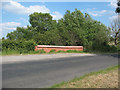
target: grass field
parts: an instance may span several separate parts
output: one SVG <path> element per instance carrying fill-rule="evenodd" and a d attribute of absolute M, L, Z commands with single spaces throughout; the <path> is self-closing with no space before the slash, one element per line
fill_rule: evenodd
<path fill-rule="evenodd" d="M 54 85 L 50 88 L 118 88 L 118 67 L 120 67 L 120 66 L 116 66 L 108 68 L 107 69 L 96 72 L 92 72 L 83 76 L 78 78 L 74 78 L 74 79 L 67 82 L 62 82 L 59 84 Z"/>

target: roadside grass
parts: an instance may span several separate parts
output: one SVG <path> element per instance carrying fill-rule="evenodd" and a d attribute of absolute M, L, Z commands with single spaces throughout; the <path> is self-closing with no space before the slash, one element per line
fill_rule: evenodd
<path fill-rule="evenodd" d="M 19 51 L 11 50 L 9 51 L 2 51 L 1 55 L 4 55 L 2 56 L 7 55 L 17 55 L 21 53 Z"/>
<path fill-rule="evenodd" d="M 42 54 L 47 53 L 43 50 L 35 51 L 21 51 L 12 50 L 8 51 L 2 51 L 1 54 L 2 56 L 11 55 L 22 55 L 35 54 Z"/>
<path fill-rule="evenodd" d="M 61 51 L 57 51 L 57 53 L 54 49 L 49 52 L 48 53 L 43 50 L 43 49 L 38 51 L 34 51 L 33 49 L 33 51 L 21 50 L 8 50 L 4 51 L 6 50 L 0 51 L 0 56 L 3 55 L 1 56 L 10 55 L 22 55 L 35 54 L 51 54 L 64 53 L 84 53 L 97 54 L 109 54 L 120 53 L 120 44 L 116 46 L 114 46 L 112 45 L 110 50 L 106 51 L 107 50 L 103 51 L 105 50 L 101 51 L 96 50 L 98 51 L 91 50 L 93 51 L 87 50 L 89 51 L 79 51 L 75 50 Z M 1 50 L 2 50 L 1 46 L 0 49 Z"/>
<path fill-rule="evenodd" d="M 54 49 L 49 52 L 48 53 L 44 51 L 44 49 L 41 50 L 35 51 L 19 51 L 11 50 L 7 51 L 9 50 L 5 51 L 2 51 L 1 55 L 3 56 L 10 55 L 22 55 L 35 54 L 51 54 L 64 53 L 88 53 L 84 51 L 71 50 L 65 51 L 57 51 L 57 53 Z"/>
<path fill-rule="evenodd" d="M 2 51 L 0 51 L 0 57 L 2 55 Z"/>
<path fill-rule="evenodd" d="M 120 50 L 117 51 L 119 52 L 111 52 L 113 51 L 109 52 L 106 52 L 94 51 L 89 52 L 91 51 L 87 52 L 89 51 L 82 51 L 72 50 L 62 51 L 60 50 L 56 52 L 53 48 L 50 52 L 45 52 L 43 48 L 42 50 L 34 51 L 30 51 L 22 50 L 18 51 L 16 50 L 12 50 L 2 51 L 0 54 L 0 55 L 4 56 L 9 55 L 22 55 L 35 54 L 51 54 L 64 53 L 80 53 L 93 54 L 109 54 L 116 53 L 120 53 Z"/>
<path fill-rule="evenodd" d="M 88 52 L 82 51 L 72 50 L 68 50 L 65 52 L 70 53 L 86 53 Z"/>
<path fill-rule="evenodd" d="M 117 66 L 106 68 L 108 69 L 97 71 L 99 72 L 92 72 L 83 76 L 74 78 L 74 79 L 67 82 L 62 82 L 58 84 L 52 86 L 49 88 L 118 88 L 118 68 L 120 68 L 120 65 L 117 65 Z"/>
<path fill-rule="evenodd" d="M 112 51 L 105 52 L 99 51 L 89 51 L 89 53 L 96 54 L 109 54 L 120 53 L 120 51 L 114 51 L 116 52 Z"/>
<path fill-rule="evenodd" d="M 52 50 L 48 53 L 52 54 L 51 53 L 55 54 L 53 53 L 89 53 L 84 51 L 71 50 L 64 51 L 60 50 L 56 52 L 55 50 Z"/>

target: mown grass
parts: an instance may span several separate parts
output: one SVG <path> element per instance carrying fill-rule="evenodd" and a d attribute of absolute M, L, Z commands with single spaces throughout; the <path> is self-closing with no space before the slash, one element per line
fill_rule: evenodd
<path fill-rule="evenodd" d="M 49 88 L 118 88 L 118 79 L 116 82 L 115 80 L 119 77 L 114 75 L 116 73 L 118 76 L 118 68 L 120 68 L 120 65 L 117 65 L 117 66 L 106 68 L 108 69 L 97 71 L 99 72 L 92 72 L 83 76 L 75 78 L 74 79 L 67 82 L 62 82 L 58 84 L 52 86 Z M 111 76 L 111 77 L 108 76 L 112 75 Z M 115 81 L 115 85 L 114 83 Z M 106 80 L 108 81 L 105 81 Z"/>

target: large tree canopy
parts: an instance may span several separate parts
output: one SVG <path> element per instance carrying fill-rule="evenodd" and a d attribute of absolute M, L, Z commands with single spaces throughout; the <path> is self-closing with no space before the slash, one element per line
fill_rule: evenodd
<path fill-rule="evenodd" d="M 20 40 L 29 41 L 34 41 L 35 44 L 48 45 L 65 45 L 65 46 L 69 45 L 73 45 L 78 46 L 83 45 L 85 48 L 85 50 L 95 50 L 104 48 L 105 44 L 106 46 L 108 42 L 110 37 L 110 31 L 105 25 L 98 21 L 92 19 L 90 15 L 86 13 L 85 12 L 85 16 L 80 10 L 75 9 L 75 11 L 71 12 L 68 9 L 65 14 L 62 18 L 57 21 L 52 19 L 52 16 L 48 13 L 38 13 L 36 12 L 30 15 L 29 16 L 29 21 L 31 25 L 32 26 L 27 26 L 27 28 L 19 27 L 17 27 L 16 31 L 9 33 L 8 32 L 7 38 L 8 40 L 12 40 L 16 41 Z"/>
<path fill-rule="evenodd" d="M 48 13 L 38 13 L 36 12 L 34 13 L 29 16 L 30 18 L 29 17 L 29 21 L 31 25 L 31 26 L 37 29 L 37 32 L 39 32 L 43 33 L 44 31 L 51 30 L 53 26 L 52 25 L 54 21 L 52 21 L 52 16 Z"/>

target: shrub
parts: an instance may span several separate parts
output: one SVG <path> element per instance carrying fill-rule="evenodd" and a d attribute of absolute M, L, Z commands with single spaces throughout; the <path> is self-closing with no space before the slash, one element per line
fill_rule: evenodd
<path fill-rule="evenodd" d="M 10 40 L 3 40 L 2 43 L 2 50 L 6 52 L 11 51 L 16 51 L 21 53 L 19 54 L 24 53 L 28 53 L 30 51 L 34 51 L 35 43 L 32 41 L 24 41 Z"/>
<path fill-rule="evenodd" d="M 64 53 L 65 51 L 60 50 L 58 51 L 56 52 L 58 53 Z"/>
<path fill-rule="evenodd" d="M 70 53 L 82 53 L 84 51 L 72 50 L 68 50 L 65 52 Z"/>
<path fill-rule="evenodd" d="M 2 50 L 2 42 L 0 40 L 0 53 Z"/>
<path fill-rule="evenodd" d="M 110 45 L 110 52 L 117 52 L 117 46 L 116 48 L 113 44 L 111 47 Z"/>
<path fill-rule="evenodd" d="M 120 54 L 120 48 L 117 49 Z"/>
<path fill-rule="evenodd" d="M 40 54 L 47 53 L 43 50 L 45 49 L 40 49 L 42 50 L 39 50 L 39 51 Z"/>
<path fill-rule="evenodd" d="M 117 50 L 120 54 L 120 45 L 117 46 Z"/>
<path fill-rule="evenodd" d="M 52 51 L 51 49 L 49 53 L 55 53 L 56 52 L 53 48 Z"/>
<path fill-rule="evenodd" d="M 29 51 L 28 54 L 39 54 L 39 53 L 38 49 L 37 51 Z"/>

